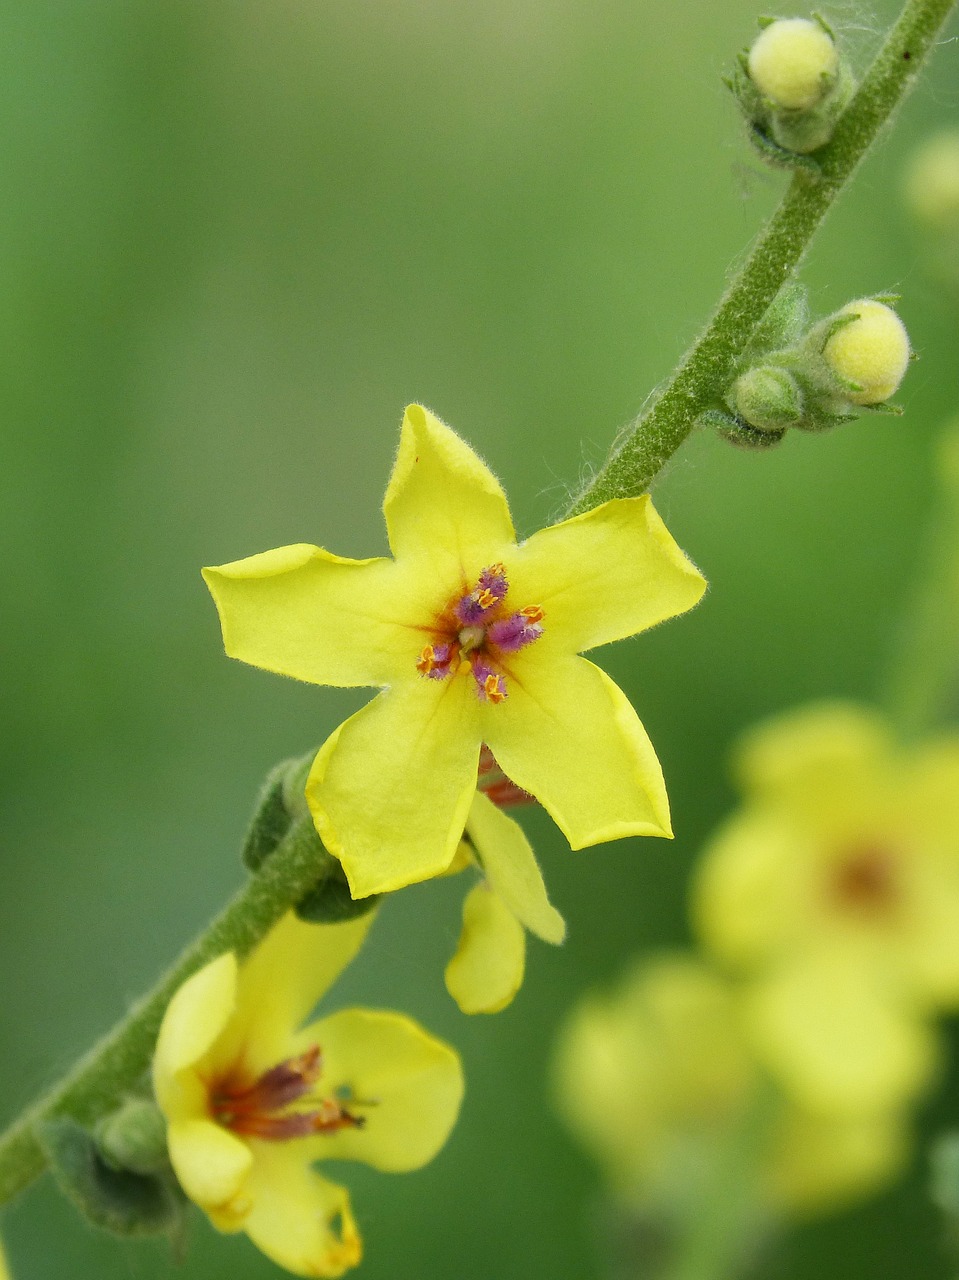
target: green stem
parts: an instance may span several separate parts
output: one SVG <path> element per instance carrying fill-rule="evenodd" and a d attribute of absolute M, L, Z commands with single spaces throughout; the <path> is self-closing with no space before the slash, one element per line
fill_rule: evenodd
<path fill-rule="evenodd" d="M 959 420 L 946 429 L 938 445 L 939 506 L 927 535 L 924 569 L 904 618 L 885 683 L 885 702 L 891 718 L 904 739 L 916 739 L 934 728 L 951 709 L 950 702 L 959 690 L 959 477 Z"/>
<path fill-rule="evenodd" d="M 66 1113 L 84 1124 L 91 1124 L 116 1106 L 125 1092 L 137 1085 L 149 1067 L 160 1023 L 170 998 L 186 978 L 212 959 L 230 950 L 244 956 L 288 909 L 302 899 L 323 873 L 323 852 L 315 837 L 297 827 L 206 929 L 187 948 L 147 995 L 52 1088 L 17 1119 L 0 1139 L 0 1204 L 5 1203 L 39 1176 L 45 1168 L 46 1161 L 33 1132 L 39 1120 Z"/>
<path fill-rule="evenodd" d="M 572 507 L 575 514 L 610 498 L 642 492 L 687 436 L 697 416 L 713 396 L 768 305 L 799 260 L 817 224 L 913 80 L 955 0 L 910 0 L 865 78 L 834 139 L 822 153 L 823 175 L 817 182 L 796 174 L 783 202 L 720 306 L 717 316 L 649 410 L 618 444 L 612 456 Z M 67 1113 L 82 1123 L 93 1123 L 135 1086 L 148 1067 L 160 1021 L 172 993 L 192 973 L 215 956 L 231 949 L 244 955 L 285 911 L 302 898 L 321 874 L 315 844 L 290 837 L 279 846 L 261 870 L 183 954 L 149 994 L 49 1092 L 24 1113 L 0 1139 L 0 1205 L 10 1199 L 42 1173 L 45 1161 L 32 1131 L 39 1119 Z"/>
<path fill-rule="evenodd" d="M 910 87 L 956 0 L 908 0 L 838 125 L 832 141 L 815 155 L 821 166 L 820 178 L 797 169 L 779 206 L 726 293 L 708 327 L 649 406 L 618 438 L 606 462 L 575 498 L 566 515 L 578 515 L 610 499 L 642 494 L 687 438 L 700 414 L 709 407 L 729 380 L 733 366 L 774 297 L 799 264 L 812 237 L 833 202 Z"/>

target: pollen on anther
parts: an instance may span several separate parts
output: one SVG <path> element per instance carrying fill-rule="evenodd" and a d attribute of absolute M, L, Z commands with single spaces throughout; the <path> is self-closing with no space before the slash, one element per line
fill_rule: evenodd
<path fill-rule="evenodd" d="M 486 700 L 494 704 L 502 702 L 507 696 L 505 682 L 502 676 L 491 672 L 485 678 L 480 689 L 481 695 Z"/>

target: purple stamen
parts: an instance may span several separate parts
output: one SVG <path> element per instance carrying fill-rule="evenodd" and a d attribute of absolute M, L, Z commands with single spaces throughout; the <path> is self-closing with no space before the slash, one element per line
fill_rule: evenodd
<path fill-rule="evenodd" d="M 541 637 L 543 633 L 543 627 L 523 612 L 517 612 L 504 619 L 492 623 L 487 631 L 488 643 L 505 652 L 515 652 Z"/>
<path fill-rule="evenodd" d="M 506 597 L 508 586 L 504 565 L 495 564 L 483 570 L 474 589 L 462 597 L 454 607 L 454 613 L 462 625 L 469 626 L 480 624 L 489 616 L 490 612 L 498 607 Z"/>

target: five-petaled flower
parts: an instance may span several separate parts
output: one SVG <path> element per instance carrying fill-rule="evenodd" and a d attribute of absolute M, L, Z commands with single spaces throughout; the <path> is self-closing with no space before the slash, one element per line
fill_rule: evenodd
<path fill-rule="evenodd" d="M 959 1003 L 959 739 L 945 737 L 905 749 L 897 746 L 880 716 L 866 708 L 840 703 L 805 707 L 751 731 L 739 752 L 739 772 L 749 803 L 724 825 L 705 854 L 697 885 L 696 912 L 700 932 L 716 955 L 749 979 L 749 1016 L 759 1046 L 771 1068 L 803 1102 L 824 1111 L 864 1113 L 906 1101 L 928 1081 L 938 1055 L 929 1016 Z"/>
<path fill-rule="evenodd" d="M 384 510 L 393 558 L 348 561 L 310 544 L 285 547 L 204 572 L 219 610 L 227 653 L 254 665 L 318 684 L 383 687 L 380 695 L 336 730 L 320 750 L 307 784 L 307 797 L 320 837 L 344 866 L 354 898 L 395 889 L 445 872 L 455 855 L 475 793 L 480 747 L 486 742 L 509 779 L 541 801 L 575 848 L 628 835 L 670 835 L 669 809 L 661 769 L 650 741 L 621 689 L 579 653 L 634 634 L 693 607 L 706 583 L 669 536 L 647 496 L 615 500 L 518 542 L 501 485 L 471 449 L 428 411 L 417 405 L 407 408 Z"/>
<path fill-rule="evenodd" d="M 188 979 L 172 999 L 160 1030 L 154 1062 L 155 1095 L 167 1119 L 169 1156 L 184 1191 L 222 1231 L 245 1231 L 263 1252 L 295 1275 L 337 1277 L 359 1262 L 362 1250 L 347 1191 L 312 1170 L 318 1159 L 360 1160 L 386 1172 L 420 1168 L 440 1150 L 456 1120 L 464 1089 L 458 1054 L 407 1017 L 391 1012 L 347 1008 L 303 1027 L 316 1002 L 360 947 L 373 915 L 336 925 L 308 925 L 287 914 L 242 964 L 227 952 Z"/>

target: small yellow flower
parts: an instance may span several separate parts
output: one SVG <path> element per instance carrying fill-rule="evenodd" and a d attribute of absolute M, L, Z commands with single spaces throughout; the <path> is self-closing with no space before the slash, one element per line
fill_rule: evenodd
<path fill-rule="evenodd" d="M 799 18 L 777 20 L 765 28 L 753 44 L 748 55 L 749 76 L 766 98 L 781 108 L 794 110 L 809 110 L 817 105 L 836 77 L 839 66 L 839 56 L 835 44 L 827 32 L 815 21 Z"/>
<path fill-rule="evenodd" d="M 446 970 L 446 986 L 464 1013 L 496 1013 L 509 1005 L 522 985 L 525 969 L 526 929 L 549 943 L 560 944 L 565 936 L 565 921 L 550 903 L 536 857 L 520 825 L 502 811 L 504 806 L 531 800 L 503 776 L 491 754 L 484 748 L 480 765 L 480 784 L 470 809 L 465 836 L 451 870 L 459 871 L 475 864 L 485 877 L 471 889 L 464 902 L 462 928 L 457 949 Z"/>
<path fill-rule="evenodd" d="M 917 219 L 936 230 L 959 230 L 959 129 L 941 131 L 928 139 L 917 151 L 906 175 L 905 192 L 907 201 Z"/>
<path fill-rule="evenodd" d="M 848 304 L 837 313 L 838 317 L 850 315 L 857 317 L 833 333 L 823 349 L 823 357 L 833 372 L 848 384 L 843 395 L 853 404 L 866 406 L 880 403 L 890 398 L 896 391 L 904 378 L 910 358 L 910 342 L 905 326 L 892 308 L 874 299 L 862 299 Z"/>
<path fill-rule="evenodd" d="M 769 1066 L 810 1109 L 851 1115 L 881 1109 L 911 1097 L 926 1084 L 936 1065 L 937 1045 L 928 1019 L 938 1008 L 959 1006 L 959 739 L 947 738 L 899 751 L 878 714 L 850 704 L 824 704 L 802 709 L 753 730 L 739 751 L 738 770 L 748 801 L 715 836 L 699 869 L 694 912 L 700 934 L 719 958 L 751 980 L 751 1019 L 757 1042 Z"/>
<path fill-rule="evenodd" d="M 243 963 L 226 953 L 187 980 L 172 999 L 161 1026 L 154 1062 L 154 1085 L 158 1102 L 167 1120 L 169 1156 L 184 1191 L 221 1231 L 245 1231 L 264 1253 L 297 1276 L 338 1277 L 361 1260 L 361 1243 L 346 1190 L 312 1169 L 317 1159 L 358 1160 L 385 1171 L 407 1171 L 428 1163 L 443 1145 L 457 1117 L 464 1089 L 458 1054 L 402 1014 L 350 1008 L 303 1026 L 314 1006 L 362 944 L 373 914 L 337 925 L 307 925 L 290 913 L 282 919 Z"/>
<path fill-rule="evenodd" d="M 11 1280 L 11 1274 L 8 1265 L 5 1252 L 1 1240 L 0 1243 L 0 1280 Z"/>
<path fill-rule="evenodd" d="M 678 1209 L 697 1204 L 702 1191 L 696 1179 L 712 1177 L 735 1134 L 754 1128 L 759 1197 L 765 1208 L 795 1216 L 821 1212 L 872 1191 L 890 1179 L 901 1166 L 907 1151 L 907 1132 L 901 1116 L 890 1112 L 861 1118 L 815 1116 L 781 1098 L 765 1101 L 765 1126 L 756 1126 L 755 1111 L 762 1086 L 760 1066 L 745 1032 L 735 991 L 710 969 L 690 956 L 660 956 L 636 965 L 615 993 L 586 997 L 574 1012 L 563 1031 L 556 1063 L 557 1100 L 568 1125 L 601 1164 L 612 1190 L 626 1203 Z"/>
<path fill-rule="evenodd" d="M 384 509 L 393 559 L 347 560 L 303 543 L 204 571 L 220 614 L 227 653 L 254 665 L 319 684 L 383 687 L 378 697 L 338 728 L 321 748 L 307 784 L 307 799 L 324 845 L 342 862 L 356 898 L 443 874 L 453 859 L 473 801 L 481 743 L 488 745 L 507 774 L 550 812 L 574 848 L 629 835 L 670 835 L 668 803 L 659 762 L 640 722 L 619 687 L 578 653 L 634 634 L 693 607 L 706 583 L 672 540 L 646 496 L 617 500 L 517 542 L 504 494 L 497 480 L 471 449 L 427 410 L 413 404 L 406 412 Z"/>

